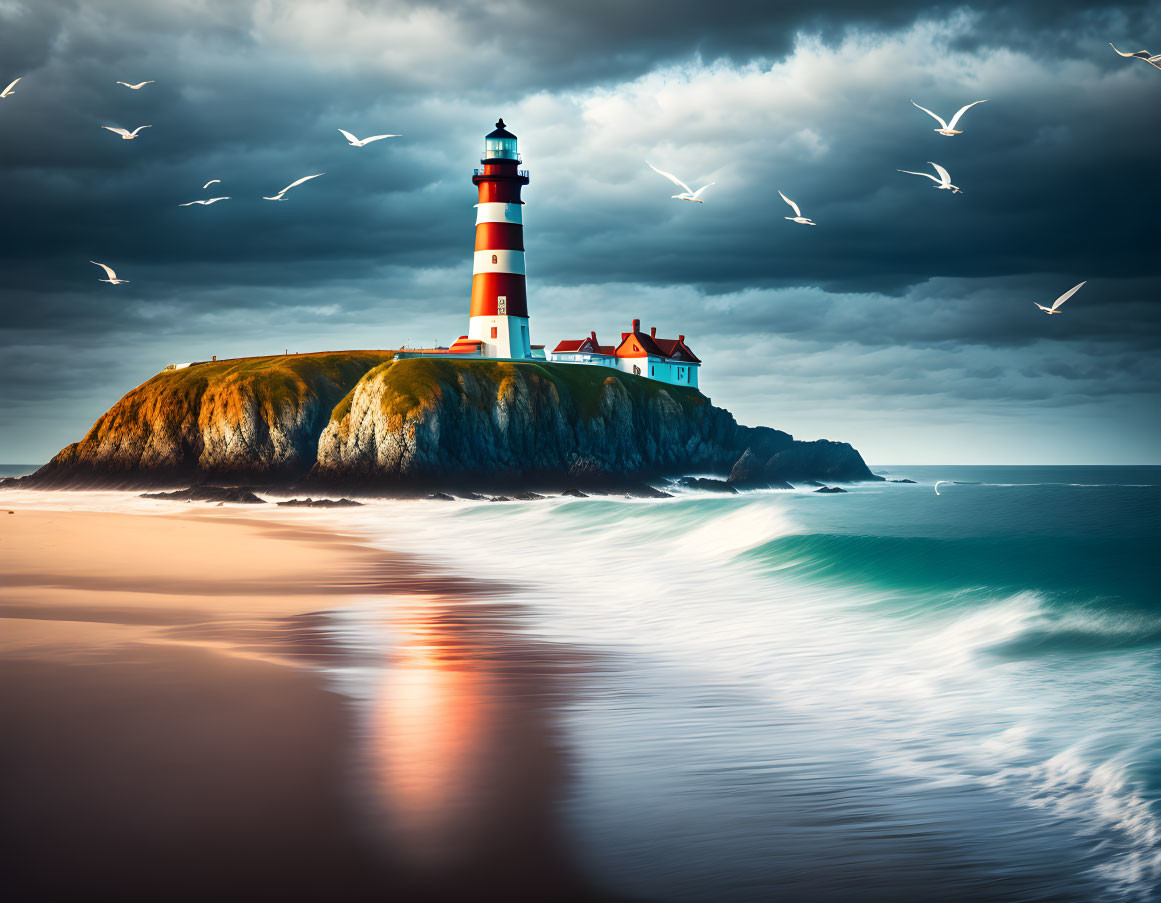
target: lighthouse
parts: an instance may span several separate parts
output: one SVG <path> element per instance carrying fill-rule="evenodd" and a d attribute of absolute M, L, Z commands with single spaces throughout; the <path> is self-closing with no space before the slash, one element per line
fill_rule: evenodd
<path fill-rule="evenodd" d="M 478 188 L 473 276 L 468 341 L 478 342 L 482 357 L 524 359 L 532 357 L 527 304 L 525 258 L 523 235 L 521 188 L 529 183 L 528 170 L 521 170 L 516 136 L 509 132 L 500 118 L 494 131 L 485 136 L 482 169 L 476 169 L 472 181 Z"/>

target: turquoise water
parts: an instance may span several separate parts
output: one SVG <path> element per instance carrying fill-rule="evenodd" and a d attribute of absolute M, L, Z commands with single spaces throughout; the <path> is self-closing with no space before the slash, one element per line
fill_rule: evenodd
<path fill-rule="evenodd" d="M 688 493 L 658 504 L 594 499 L 534 503 L 395 506 L 390 513 L 361 509 L 343 522 L 389 547 L 408 549 L 471 577 L 509 588 L 498 597 L 523 639 L 587 665 L 571 670 L 565 685 L 546 686 L 571 772 L 561 807 L 587 874 L 608 891 L 646 899 L 1154 900 L 1161 880 L 1161 606 L 1154 567 L 1161 538 L 1161 468 L 883 467 L 877 471 L 920 483 L 858 485 L 842 496 L 799 491 L 726 496 Z M 362 616 L 347 612 L 344 630 Z"/>
<path fill-rule="evenodd" d="M 1 464 L 0 464 L 0 478 L 25 476 L 32 473 L 42 465 Z"/>
<path fill-rule="evenodd" d="M 617 898 L 690 901 L 1161 900 L 1161 609 L 1155 569 L 1161 542 L 1161 468 L 877 467 L 876 472 L 919 482 L 855 485 L 846 494 L 820 495 L 808 489 L 723 495 L 685 491 L 661 502 L 598 498 L 510 502 L 381 501 L 339 511 L 249 506 L 244 515 L 332 526 L 391 552 L 411 588 L 407 594 L 377 591 L 316 616 L 331 653 L 319 668 L 329 687 L 348 701 L 358 729 L 347 739 L 352 789 L 372 835 L 387 823 L 390 849 L 447 872 L 478 833 L 520 837 L 550 830 L 588 883 Z M 169 504 L 121 494 L 11 492 L 13 502 L 170 513 Z"/>

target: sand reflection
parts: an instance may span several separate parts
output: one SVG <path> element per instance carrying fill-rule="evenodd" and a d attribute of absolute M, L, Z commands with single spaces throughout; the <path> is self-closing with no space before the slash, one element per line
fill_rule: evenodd
<path fill-rule="evenodd" d="M 560 666 L 569 653 L 521 637 L 516 631 L 514 610 L 430 598 L 394 608 L 389 621 L 398 641 L 396 655 L 380 679 L 365 722 L 366 769 L 378 823 L 399 864 L 419 875 L 439 876 L 436 880 L 485 880 L 489 886 L 510 892 L 579 893 L 566 861 L 556 815 L 566 769 L 553 717 L 553 701 L 560 699 Z"/>

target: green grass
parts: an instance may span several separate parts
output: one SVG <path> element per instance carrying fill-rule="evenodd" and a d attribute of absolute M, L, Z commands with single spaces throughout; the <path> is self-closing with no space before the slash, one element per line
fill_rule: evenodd
<path fill-rule="evenodd" d="M 475 383 L 491 384 L 493 395 L 497 396 L 503 391 L 505 382 L 520 373 L 528 379 L 534 391 L 538 388 L 554 387 L 563 404 L 570 403 L 579 415 L 590 419 L 598 415 L 606 381 L 615 378 L 636 401 L 650 401 L 665 392 L 687 411 L 707 403 L 707 399 L 696 389 L 674 386 L 604 367 L 576 364 L 428 358 L 409 358 L 382 364 L 369 371 L 362 379 L 369 380 L 384 376 L 386 385 L 382 400 L 382 411 L 388 417 L 399 416 L 407 419 L 425 406 L 437 403 L 445 386 L 456 386 L 460 375 L 470 375 Z M 331 420 L 342 420 L 350 411 L 354 388 L 335 406 Z"/>

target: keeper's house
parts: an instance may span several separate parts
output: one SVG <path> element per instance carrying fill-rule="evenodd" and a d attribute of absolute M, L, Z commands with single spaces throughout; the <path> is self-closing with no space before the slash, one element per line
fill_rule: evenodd
<path fill-rule="evenodd" d="M 622 333 L 620 343 L 616 345 L 599 345 L 595 331 L 583 339 L 561 341 L 551 352 L 550 359 L 557 362 L 590 364 L 614 367 L 630 373 L 677 385 L 698 387 L 698 372 L 701 362 L 686 344 L 684 334 L 674 339 L 657 338 L 655 326 L 646 334 L 641 331 L 639 319 L 633 319 L 631 332 Z"/>

